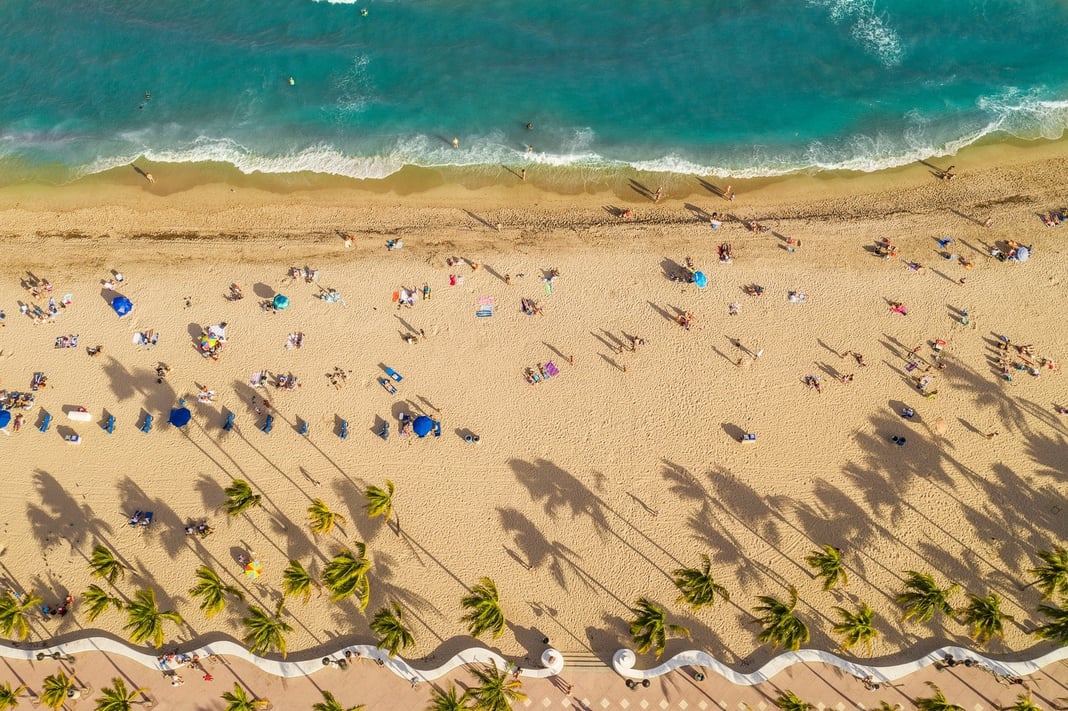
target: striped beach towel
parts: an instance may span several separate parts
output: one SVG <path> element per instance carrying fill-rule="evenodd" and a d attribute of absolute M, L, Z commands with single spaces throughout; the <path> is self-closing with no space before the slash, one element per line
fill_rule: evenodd
<path fill-rule="evenodd" d="M 480 297 L 478 304 L 478 308 L 476 311 L 476 317 L 485 318 L 494 316 L 494 297 Z"/>

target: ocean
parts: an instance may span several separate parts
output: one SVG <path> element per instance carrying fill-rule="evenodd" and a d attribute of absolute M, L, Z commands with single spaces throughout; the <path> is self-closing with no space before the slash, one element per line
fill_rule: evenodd
<path fill-rule="evenodd" d="M 357 0 L 351 3 L 301 0 L 7 0 L 0 5 L 0 54 L 6 62 L 0 89 L 0 181 L 65 182 L 141 159 L 150 162 L 224 161 L 247 173 L 312 171 L 361 178 L 383 178 L 410 164 L 419 166 L 613 168 L 743 177 L 838 169 L 869 171 L 951 153 L 985 137 L 1060 138 L 1068 124 L 1068 3 L 1063 0 L 651 0 L 636 4 L 601 0 Z"/>

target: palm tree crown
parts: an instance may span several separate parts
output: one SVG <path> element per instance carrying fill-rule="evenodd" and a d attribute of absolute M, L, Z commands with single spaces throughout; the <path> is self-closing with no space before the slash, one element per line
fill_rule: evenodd
<path fill-rule="evenodd" d="M 426 711 L 467 711 L 471 708 L 466 704 L 470 697 L 469 691 L 465 691 L 458 695 L 455 685 L 451 683 L 446 689 L 435 687 L 433 693 L 431 704 L 427 707 Z"/>
<path fill-rule="evenodd" d="M 43 688 L 41 696 L 41 702 L 47 707 L 54 711 L 58 711 L 68 699 L 68 695 L 70 691 L 74 686 L 74 679 L 68 676 L 63 672 L 58 672 L 46 677 L 43 682 Z"/>
<path fill-rule="evenodd" d="M 300 597 L 305 604 L 309 601 L 312 590 L 316 585 L 310 574 L 298 560 L 291 559 L 287 568 L 283 572 L 283 592 L 285 596 Z"/>
<path fill-rule="evenodd" d="M 929 681 L 925 683 L 932 688 L 933 696 L 915 699 L 914 702 L 918 711 L 965 711 L 962 707 L 949 703 L 940 688 L 935 684 Z"/>
<path fill-rule="evenodd" d="M 233 479 L 231 485 L 223 489 L 228 498 L 224 506 L 226 513 L 232 517 L 238 516 L 253 507 L 260 506 L 262 502 L 261 495 L 253 493 L 251 486 L 245 481 L 241 479 Z"/>
<path fill-rule="evenodd" d="M 1049 599 L 1055 594 L 1068 595 L 1068 549 L 1061 546 L 1055 546 L 1052 550 L 1039 552 L 1038 557 L 1042 560 L 1043 564 L 1029 571 L 1037 577 L 1035 583 L 1043 595 L 1043 599 Z"/>
<path fill-rule="evenodd" d="M 101 695 L 97 700 L 96 711 L 131 711 L 133 705 L 137 703 L 136 698 L 149 689 L 139 688 L 128 691 L 123 680 L 119 678 L 113 678 L 111 687 L 106 687 L 101 690 Z"/>
<path fill-rule="evenodd" d="M 91 584 L 88 589 L 83 592 L 81 602 L 87 621 L 92 622 L 102 613 L 111 608 L 118 610 L 122 609 L 124 605 L 122 600 L 109 594 L 96 584 Z"/>
<path fill-rule="evenodd" d="M 489 630 L 494 638 L 498 638 L 504 631 L 507 624 L 500 604 L 498 590 L 493 580 L 487 577 L 482 577 L 476 585 L 472 587 L 471 593 L 461 599 L 461 607 L 467 611 L 460 621 L 467 623 L 468 630 L 472 637 L 478 637 Z"/>
<path fill-rule="evenodd" d="M 686 602 L 695 610 L 714 604 L 716 597 L 720 597 L 727 601 L 731 600 L 727 590 L 712 577 L 710 560 L 707 555 L 701 555 L 701 568 L 681 568 L 673 571 L 674 583 L 681 593 L 676 603 Z"/>
<path fill-rule="evenodd" d="M 1048 619 L 1046 623 L 1040 626 L 1034 631 L 1034 636 L 1051 641 L 1062 646 L 1068 646 L 1068 602 L 1059 607 L 1043 604 L 1038 606 L 1038 611 Z"/>
<path fill-rule="evenodd" d="M 970 625 L 972 638 L 981 646 L 994 637 L 1002 640 L 1004 636 L 1003 621 L 1011 621 L 1015 618 L 1000 611 L 1001 599 L 995 592 L 985 597 L 969 595 L 969 602 L 962 612 L 965 624 Z"/>
<path fill-rule="evenodd" d="M 369 582 L 367 577 L 371 564 L 366 557 L 366 545 L 361 542 L 356 542 L 353 549 L 344 549 L 328 562 L 323 571 L 323 581 L 331 593 L 331 600 L 336 602 L 349 596 L 356 596 L 361 611 L 366 609 L 370 596 Z"/>
<path fill-rule="evenodd" d="M 395 489 L 393 482 L 386 479 L 384 489 L 372 485 L 368 486 L 365 492 L 365 496 L 367 500 L 367 505 L 368 516 L 372 518 L 381 516 L 384 520 L 388 521 L 393 511 L 393 496 Z"/>
<path fill-rule="evenodd" d="M 356 706 L 345 708 L 335 698 L 332 693 L 324 690 L 322 691 L 323 701 L 314 703 L 311 711 L 361 711 L 366 707 L 362 704 Z"/>
<path fill-rule="evenodd" d="M 198 583 L 188 591 L 191 596 L 200 599 L 200 609 L 204 611 L 205 615 L 209 619 L 222 610 L 226 604 L 226 596 L 230 595 L 242 601 L 244 600 L 244 593 L 237 587 L 224 583 L 214 571 L 205 565 L 201 565 L 196 572 Z"/>
<path fill-rule="evenodd" d="M 129 631 L 131 641 L 138 643 L 149 641 L 158 649 L 164 643 L 164 634 L 163 621 L 169 621 L 176 624 L 182 624 L 183 620 L 179 614 L 173 610 L 159 611 L 154 589 L 147 588 L 138 591 L 127 607 L 127 623 L 123 628 Z"/>
<path fill-rule="evenodd" d="M 780 647 L 794 652 L 810 640 L 810 633 L 806 624 L 794 612 L 798 600 L 796 588 L 789 586 L 789 602 L 783 602 L 772 596 L 763 596 L 757 597 L 761 604 L 753 608 L 756 612 L 762 613 L 758 618 L 764 628 L 758 635 L 759 642 L 771 644 L 773 649 Z"/>
<path fill-rule="evenodd" d="M 512 702 L 526 700 L 526 695 L 520 691 L 521 682 L 503 670 L 499 670 L 494 662 L 482 667 L 472 667 L 471 671 L 478 681 L 479 686 L 471 690 L 471 696 L 476 704 L 476 708 L 482 711 L 507 711 L 511 706 Z"/>
<path fill-rule="evenodd" d="M 629 629 L 638 652 L 643 653 L 653 649 L 657 658 L 661 656 L 665 648 L 668 634 L 679 636 L 689 636 L 689 631 L 683 626 L 666 623 L 666 613 L 665 608 L 643 597 L 637 600 L 631 611 L 635 617 L 629 622 Z"/>
<path fill-rule="evenodd" d="M 93 550 L 90 559 L 91 575 L 105 579 L 108 583 L 113 585 L 119 577 L 125 575 L 126 567 L 115 555 L 110 549 L 102 545 L 96 545 Z"/>
<path fill-rule="evenodd" d="M 820 550 L 811 552 L 805 559 L 806 563 L 815 570 L 817 577 L 823 578 L 823 590 L 829 590 L 835 587 L 840 583 L 845 587 L 848 583 L 848 576 L 843 563 L 841 549 L 835 547 L 825 543 Z"/>
<path fill-rule="evenodd" d="M 954 610 L 948 599 L 959 589 L 959 585 L 953 584 L 945 588 L 939 587 L 932 575 L 911 571 L 907 571 L 905 590 L 895 598 L 897 604 L 904 608 L 904 619 L 924 623 L 928 622 L 938 613 L 950 616 L 954 615 Z"/>
<path fill-rule="evenodd" d="M 17 594 L 9 589 L 0 598 L 0 628 L 7 636 L 14 636 L 21 640 L 26 639 L 30 632 L 29 615 L 43 600 L 39 597 L 29 593 Z"/>
<path fill-rule="evenodd" d="M 1042 711 L 1033 701 L 1030 690 L 1026 693 L 1018 695 L 1012 706 L 1004 707 L 1004 711 Z"/>
<path fill-rule="evenodd" d="M 833 608 L 840 616 L 841 622 L 833 626 L 833 631 L 843 636 L 843 640 L 841 646 L 843 650 L 848 650 L 859 643 L 864 643 L 870 656 L 872 642 L 878 637 L 879 633 L 874 627 L 875 611 L 865 603 L 860 602 L 856 614 L 841 607 Z"/>
<path fill-rule="evenodd" d="M 260 655 L 276 650 L 282 654 L 284 659 L 287 655 L 287 643 L 284 635 L 292 631 L 292 627 L 278 617 L 270 615 L 257 606 L 249 605 L 248 615 L 241 620 L 248 631 L 244 639 L 250 653 Z"/>
<path fill-rule="evenodd" d="M 235 682 L 233 691 L 229 691 L 222 694 L 221 697 L 226 703 L 225 711 L 256 711 L 269 705 L 269 701 L 250 698 L 246 692 L 239 684 Z"/>
<path fill-rule="evenodd" d="M 776 706 L 783 711 L 812 711 L 816 708 L 813 704 L 803 701 L 791 691 L 787 690 L 775 700 Z"/>
<path fill-rule="evenodd" d="M 0 711 L 8 711 L 17 707 L 19 703 L 19 698 L 28 688 L 24 685 L 19 685 L 13 689 L 9 682 L 0 683 Z"/>
<path fill-rule="evenodd" d="M 374 615 L 370 623 L 370 629 L 379 636 L 378 647 L 386 650 L 390 657 L 395 656 L 402 650 L 414 646 L 414 639 L 409 629 L 404 623 L 402 608 L 395 602 L 389 606 L 379 609 Z"/>
<path fill-rule="evenodd" d="M 343 516 L 332 511 L 322 499 L 314 499 L 308 509 L 308 523 L 314 535 L 327 535 L 332 531 L 335 525 L 342 525 L 347 522 Z"/>

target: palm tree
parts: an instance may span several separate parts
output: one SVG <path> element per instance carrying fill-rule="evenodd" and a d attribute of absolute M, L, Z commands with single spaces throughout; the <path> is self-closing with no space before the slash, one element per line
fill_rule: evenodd
<path fill-rule="evenodd" d="M 250 653 L 260 655 L 273 651 L 277 649 L 285 659 L 287 655 L 287 643 L 284 635 L 293 631 L 292 627 L 277 616 L 272 616 L 257 606 L 249 605 L 248 615 L 241 620 L 248 631 L 244 639 Z"/>
<path fill-rule="evenodd" d="M 24 685 L 20 685 L 14 688 L 12 688 L 9 682 L 3 682 L 0 686 L 0 711 L 10 711 L 18 706 L 20 697 L 28 688 Z"/>
<path fill-rule="evenodd" d="M 200 608 L 208 619 L 224 609 L 226 605 L 226 596 L 230 595 L 241 601 L 244 601 L 244 593 L 237 587 L 224 583 L 214 571 L 205 565 L 201 565 L 196 571 L 196 575 L 199 582 L 188 591 L 193 598 L 200 598 Z"/>
<path fill-rule="evenodd" d="M 332 511 L 322 499 L 314 499 L 308 509 L 308 521 L 313 534 L 318 535 L 326 535 L 330 533 L 334 526 L 346 523 L 346 519 L 343 516 Z"/>
<path fill-rule="evenodd" d="M 356 596 L 361 611 L 365 609 L 369 601 L 369 582 L 367 577 L 371 564 L 366 557 L 366 545 L 361 542 L 356 542 L 353 549 L 342 549 L 323 569 L 323 580 L 326 586 L 331 592 L 331 600 L 335 602 L 352 595 Z"/>
<path fill-rule="evenodd" d="M 224 506 L 226 512 L 230 517 L 235 517 L 245 512 L 252 507 L 260 506 L 262 501 L 261 495 L 253 493 L 251 486 L 245 481 L 241 479 L 233 479 L 231 485 L 223 489 L 228 498 Z"/>
<path fill-rule="evenodd" d="M 663 607 L 643 597 L 638 599 L 635 607 L 630 609 L 635 617 L 629 622 L 630 633 L 639 653 L 643 653 L 653 649 L 657 658 L 661 656 L 665 648 L 668 633 L 678 636 L 690 636 L 689 630 L 679 625 L 667 624 L 666 619 L 666 612 Z"/>
<path fill-rule="evenodd" d="M 494 662 L 482 667 L 472 667 L 471 672 L 481 684 L 477 687 L 471 690 L 471 696 L 475 703 L 475 707 L 481 711 L 506 711 L 511 708 L 511 702 L 526 700 L 526 695 L 520 691 L 521 682 L 503 670 L 499 670 Z"/>
<path fill-rule="evenodd" d="M 331 692 L 326 691 L 322 691 L 323 701 L 313 704 L 312 711 L 362 711 L 365 707 L 363 704 L 347 708 L 343 707 L 335 698 Z"/>
<path fill-rule="evenodd" d="M 74 686 L 74 679 L 61 671 L 46 677 L 43 682 L 43 689 L 41 697 L 41 702 L 47 707 L 54 711 L 58 711 L 70 697 L 69 695 Z"/>
<path fill-rule="evenodd" d="M 912 619 L 920 623 L 928 623 L 938 612 L 951 617 L 955 612 L 948 599 L 959 589 L 959 585 L 953 584 L 941 589 L 931 575 L 908 570 L 905 585 L 905 590 L 895 598 L 896 603 L 904 608 L 903 618 L 907 620 Z"/>
<path fill-rule="evenodd" d="M 0 629 L 8 636 L 14 636 L 21 640 L 25 640 L 30 631 L 30 626 L 28 616 L 43 600 L 39 597 L 29 593 L 18 594 L 9 589 L 4 595 L 0 596 Z"/>
<path fill-rule="evenodd" d="M 465 691 L 458 696 L 454 685 L 450 683 L 447 689 L 434 688 L 431 704 L 427 707 L 426 711 L 467 711 L 471 708 L 466 704 L 470 697 L 469 691 Z"/>
<path fill-rule="evenodd" d="M 134 705 L 139 703 L 135 698 L 149 689 L 145 688 L 138 688 L 128 692 L 124 682 L 121 678 L 113 678 L 111 687 L 106 687 L 101 690 L 101 696 L 97 700 L 96 711 L 130 711 Z"/>
<path fill-rule="evenodd" d="M 91 576 L 104 578 L 109 584 L 113 585 L 119 577 L 125 575 L 126 567 L 115 555 L 112 551 L 103 545 L 96 545 L 93 550 L 90 559 Z"/>
<path fill-rule="evenodd" d="M 501 636 L 506 626 L 505 618 L 500 604 L 498 590 L 493 580 L 487 577 L 482 577 L 476 585 L 471 589 L 471 593 L 461 599 L 461 607 L 467 611 L 460 621 L 467 623 L 469 633 L 476 638 L 489 630 L 495 639 Z"/>
<path fill-rule="evenodd" d="M 752 609 L 763 614 L 758 619 L 764 627 L 757 637 L 760 642 L 771 644 L 773 650 L 779 647 L 792 651 L 796 651 L 811 638 L 807 625 L 794 613 L 798 600 L 796 588 L 789 586 L 789 602 L 783 602 L 772 596 L 761 596 L 757 599 L 762 603 Z"/>
<path fill-rule="evenodd" d="M 841 549 L 835 547 L 825 543 L 820 550 L 811 552 L 805 559 L 806 563 L 815 570 L 816 576 L 823 579 L 823 590 L 829 590 L 835 587 L 840 583 L 845 587 L 848 583 L 848 576 L 843 563 Z"/>
<path fill-rule="evenodd" d="M 223 693 L 221 697 L 226 703 L 226 711 L 256 711 L 269 705 L 269 700 L 250 699 L 245 691 L 239 684 L 235 682 L 233 691 Z"/>
<path fill-rule="evenodd" d="M 1000 610 L 1001 599 L 995 592 L 985 597 L 981 597 L 969 594 L 969 604 L 962 610 L 964 623 L 970 626 L 972 638 L 981 646 L 994 637 L 1002 640 L 1004 636 L 1003 622 L 1007 620 L 1011 622 L 1014 618 Z"/>
<path fill-rule="evenodd" d="M 791 691 L 787 690 L 775 700 L 776 707 L 784 711 L 812 711 L 816 708 L 813 704 L 803 701 Z"/>
<path fill-rule="evenodd" d="M 1050 620 L 1039 627 L 1032 633 L 1038 638 L 1048 640 L 1062 646 L 1068 646 L 1068 602 L 1059 607 L 1048 605 L 1039 605 L 1038 611 Z"/>
<path fill-rule="evenodd" d="M 365 496 L 367 500 L 367 510 L 370 518 L 375 518 L 381 516 L 388 523 L 393 510 L 393 496 L 395 489 L 392 481 L 385 480 L 385 490 L 372 485 L 368 486 L 365 492 Z M 396 524 L 396 530 L 400 532 L 399 515 Z"/>
<path fill-rule="evenodd" d="M 119 598 L 110 595 L 96 584 L 91 584 L 87 590 L 82 593 L 82 605 L 85 610 L 85 615 L 88 622 L 92 622 L 102 613 L 110 608 L 121 610 L 124 606 L 123 601 Z"/>
<path fill-rule="evenodd" d="M 711 566 L 708 555 L 701 555 L 702 564 L 700 568 L 681 568 L 673 571 L 674 583 L 681 593 L 676 603 L 686 602 L 695 610 L 714 603 L 717 596 L 729 602 L 730 598 L 726 589 L 715 581 L 710 572 Z"/>
<path fill-rule="evenodd" d="M 1040 707 L 1033 703 L 1030 690 L 1027 693 L 1018 695 L 1014 704 L 1010 706 L 1003 707 L 1003 711 L 1041 711 Z"/>
<path fill-rule="evenodd" d="M 879 633 L 874 627 L 875 611 L 865 603 L 861 601 L 855 614 L 841 607 L 833 608 L 840 615 L 842 622 L 833 626 L 833 631 L 841 635 L 843 639 L 841 646 L 843 650 L 848 650 L 858 643 L 864 643 L 870 656 L 872 649 L 872 642 L 878 637 Z"/>
<path fill-rule="evenodd" d="M 283 572 L 283 590 L 284 596 L 293 596 L 301 598 L 305 604 L 309 601 L 313 587 L 318 588 L 317 584 L 299 560 L 291 559 L 287 568 Z"/>
<path fill-rule="evenodd" d="M 1043 594 L 1043 599 L 1049 599 L 1056 593 L 1068 596 L 1068 549 L 1061 546 L 1055 546 L 1051 551 L 1041 551 L 1037 554 L 1044 564 L 1028 571 L 1035 575 L 1037 579 L 1034 583 Z"/>
<path fill-rule="evenodd" d="M 414 645 L 414 640 L 410 631 L 404 624 L 402 608 L 394 602 L 390 606 L 379 609 L 374 615 L 370 623 L 370 629 L 380 637 L 376 647 L 385 649 L 390 656 L 396 656 L 398 652 Z"/>
<path fill-rule="evenodd" d="M 181 616 L 173 610 L 159 611 L 157 603 L 154 588 L 141 589 L 134 595 L 134 599 L 127 607 L 127 616 L 128 622 L 123 629 L 130 631 L 130 638 L 132 642 L 139 643 L 150 640 L 156 649 L 162 646 L 164 639 L 164 632 L 163 621 L 169 621 L 179 625 L 183 623 Z"/>
<path fill-rule="evenodd" d="M 914 702 L 918 711 L 965 711 L 962 707 L 949 703 L 940 688 L 928 680 L 927 684 L 934 692 L 932 696 L 915 699 Z"/>

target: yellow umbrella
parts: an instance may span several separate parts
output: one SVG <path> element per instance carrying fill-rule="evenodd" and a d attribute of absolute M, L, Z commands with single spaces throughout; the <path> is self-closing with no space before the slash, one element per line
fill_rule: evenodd
<path fill-rule="evenodd" d="M 262 567 L 259 561 L 255 560 L 251 560 L 244 568 L 246 576 L 251 579 L 256 579 L 262 574 Z"/>

